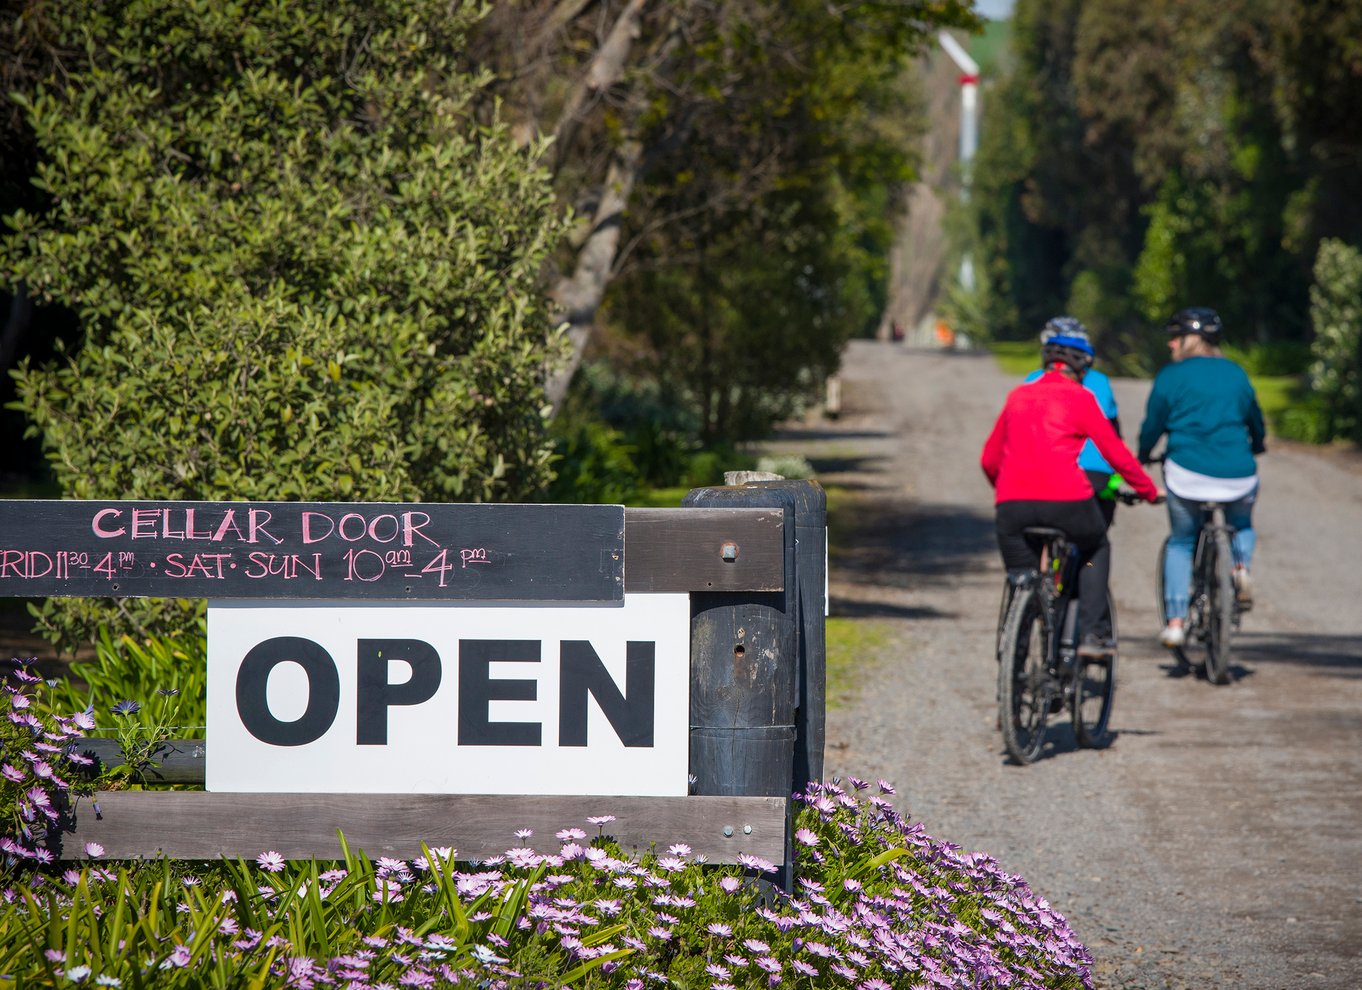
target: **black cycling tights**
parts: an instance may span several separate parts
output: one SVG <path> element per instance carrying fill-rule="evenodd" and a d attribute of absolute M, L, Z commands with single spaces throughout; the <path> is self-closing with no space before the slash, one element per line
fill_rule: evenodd
<path fill-rule="evenodd" d="M 1041 548 L 1039 542 L 1029 541 L 1021 532 L 1026 526 L 1041 526 L 1063 530 L 1078 551 L 1081 565 L 1079 587 L 1079 622 L 1081 630 L 1105 637 L 1110 635 L 1110 620 L 1106 613 L 1110 558 L 1106 532 L 1107 523 L 1094 498 L 1075 501 L 1007 501 L 996 506 L 997 537 L 1004 564 L 1009 574 L 1014 576 L 1038 568 Z"/>

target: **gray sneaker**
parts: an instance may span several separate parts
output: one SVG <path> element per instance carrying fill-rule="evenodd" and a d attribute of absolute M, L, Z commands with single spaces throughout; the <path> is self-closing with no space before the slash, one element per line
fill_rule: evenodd
<path fill-rule="evenodd" d="M 1251 609 L 1253 604 L 1252 583 L 1250 572 L 1244 567 L 1236 567 L 1233 572 L 1233 578 L 1236 594 L 1236 600 L 1241 611 L 1247 611 Z"/>

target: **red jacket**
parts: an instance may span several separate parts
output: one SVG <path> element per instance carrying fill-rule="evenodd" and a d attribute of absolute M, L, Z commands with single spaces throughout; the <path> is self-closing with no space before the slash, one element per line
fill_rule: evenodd
<path fill-rule="evenodd" d="M 1078 465 L 1078 455 L 1085 441 L 1091 438 L 1101 454 L 1140 497 L 1152 502 L 1159 491 L 1117 434 L 1090 391 L 1059 372 L 1049 371 L 1033 382 L 1016 387 L 1010 393 L 981 454 L 981 466 L 996 491 L 995 503 L 1024 500 L 1053 501 L 1076 501 L 1093 497 L 1093 490 L 1083 470 Z"/>

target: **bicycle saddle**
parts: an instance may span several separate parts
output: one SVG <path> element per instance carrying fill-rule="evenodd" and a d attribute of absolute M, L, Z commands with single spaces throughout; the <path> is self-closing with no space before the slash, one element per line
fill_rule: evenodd
<path fill-rule="evenodd" d="M 1022 534 L 1044 539 L 1057 538 L 1067 539 L 1067 534 L 1062 530 L 1056 528 L 1046 527 L 1029 526 L 1022 529 Z"/>

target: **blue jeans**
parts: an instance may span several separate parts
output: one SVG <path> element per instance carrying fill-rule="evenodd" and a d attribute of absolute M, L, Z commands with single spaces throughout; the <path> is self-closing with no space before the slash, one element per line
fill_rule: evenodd
<path fill-rule="evenodd" d="M 1169 491 L 1166 497 L 1171 530 L 1164 563 L 1164 594 L 1165 614 L 1169 619 L 1186 617 L 1192 577 L 1193 557 L 1202 521 L 1199 501 L 1185 499 Z M 1223 504 L 1227 523 L 1235 529 L 1232 550 L 1236 564 L 1249 565 L 1254 551 L 1255 539 L 1251 516 L 1258 491 L 1256 487 L 1243 499 Z"/>

